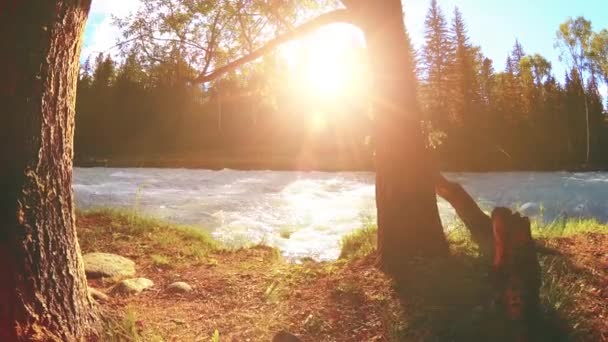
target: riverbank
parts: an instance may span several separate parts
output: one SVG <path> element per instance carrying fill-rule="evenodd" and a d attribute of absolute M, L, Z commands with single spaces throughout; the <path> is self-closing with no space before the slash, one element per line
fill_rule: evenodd
<path fill-rule="evenodd" d="M 105 167 L 128 168 L 175 168 L 219 170 L 223 169 L 246 170 L 301 171 L 320 171 L 331 172 L 364 171 L 369 172 L 374 171 L 374 161 L 372 155 L 351 155 L 347 153 L 283 154 L 256 153 L 256 151 L 233 152 L 227 151 L 205 151 L 195 155 L 142 155 L 126 157 L 100 157 L 76 158 L 73 163 L 77 167 Z M 480 163 L 475 165 L 464 166 L 448 165 L 441 165 L 441 171 L 446 172 L 523 172 L 527 171 L 540 172 L 599 172 L 608 170 L 608 165 L 557 165 L 542 167 L 507 165 L 501 165 L 489 163 Z"/>
<path fill-rule="evenodd" d="M 94 158 L 77 158 L 74 162 L 76 167 L 109 167 L 132 168 L 175 168 L 219 170 L 224 169 L 244 170 L 305 171 L 323 171 L 328 172 L 351 171 L 371 171 L 375 168 L 370 156 L 357 158 L 344 154 L 328 154 L 311 156 L 307 154 L 300 155 L 294 154 L 290 155 L 280 154 L 267 155 L 253 152 L 233 153 L 222 151 L 209 151 L 197 156 L 181 155 L 126 157 Z"/>
<path fill-rule="evenodd" d="M 77 214 L 79 238 L 83 252 L 107 252 L 122 255 L 136 262 L 137 276 L 149 278 L 156 285 L 138 296 L 113 296 L 101 306 L 106 322 L 104 341 L 211 341 L 215 335 L 222 341 L 269 341 L 277 331 L 286 330 L 300 336 L 303 341 L 408 341 L 431 340 L 496 340 L 488 298 L 487 260 L 482 260 L 464 234 L 458 230 L 450 234 L 452 257 L 447 260 L 412 261 L 412 281 L 399 287 L 374 267 L 375 230 L 371 226 L 345 238 L 341 258 L 335 262 L 291 264 L 284 261 L 277 250 L 262 246 L 233 250 L 224 249 L 204 233 L 192 228 L 173 226 L 127 213 L 99 211 Z M 589 221 L 571 221 L 535 229 L 543 274 L 542 301 L 548 331 L 567 340 L 601 341 L 608 337 L 608 267 L 608 227 Z M 183 295 L 166 292 L 167 285 L 177 281 L 187 282 L 194 290 Z M 91 286 L 107 292 L 114 284 L 108 279 L 90 281 Z"/>

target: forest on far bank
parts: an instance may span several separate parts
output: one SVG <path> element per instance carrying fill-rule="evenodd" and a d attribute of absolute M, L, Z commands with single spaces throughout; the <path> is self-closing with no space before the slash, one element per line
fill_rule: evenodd
<path fill-rule="evenodd" d="M 196 77 L 196 70 L 189 62 L 179 42 L 165 44 L 166 59 L 157 59 L 137 45 L 123 47 L 119 58 L 101 53 L 81 66 L 76 107 L 75 163 L 80 166 L 99 160 L 144 160 L 148 158 L 172 158 L 195 161 L 211 154 L 236 156 L 257 155 L 261 160 L 301 154 L 304 149 L 309 156 L 329 160 L 337 156 L 357 164 L 372 165 L 374 147 L 372 118 L 368 100 L 374 85 L 369 84 L 369 94 L 351 93 L 330 101 L 322 100 L 293 86 L 288 65 L 280 53 L 274 53 L 204 86 L 188 82 Z M 550 170 L 587 168 L 608 169 L 608 121 L 599 89 L 603 83 L 608 84 L 606 61 L 592 47 L 603 46 L 603 52 L 608 51 L 608 29 L 592 31 L 591 23 L 582 18 L 569 19 L 559 28 L 542 28 L 559 32 L 556 47 L 563 51 L 563 60 L 569 71 L 564 75 L 554 75 L 550 61 L 538 54 L 531 54 L 517 40 L 506 57 L 506 68 L 499 70 L 493 65 L 503 65 L 484 56 L 482 48 L 471 42 L 461 13 L 456 9 L 448 18 L 436 1 L 432 1 L 425 22 L 425 45 L 418 51 L 410 45 L 412 81 L 416 86 L 419 106 L 424 118 L 422 124 L 442 169 L 476 171 L 505 170 Z M 593 43 L 585 53 L 573 56 L 565 44 L 569 37 Z M 351 53 L 356 62 L 365 65 L 365 48 L 353 46 Z M 586 29 L 582 33 L 563 30 L 578 25 Z M 323 125 L 315 121 L 315 114 L 323 111 Z"/>

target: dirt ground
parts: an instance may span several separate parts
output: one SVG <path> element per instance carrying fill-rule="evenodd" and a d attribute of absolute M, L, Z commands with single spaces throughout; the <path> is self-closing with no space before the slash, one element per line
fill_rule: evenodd
<path fill-rule="evenodd" d="M 83 251 L 101 250 L 129 257 L 137 263 L 137 276 L 151 279 L 155 284 L 152 290 L 130 297 L 113 297 L 101 306 L 104 313 L 132 316 L 134 328 L 143 341 L 212 341 L 213 334 L 217 331 L 221 341 L 270 341 L 276 332 L 286 330 L 298 336 L 304 341 L 372 341 L 467 340 L 484 320 L 483 288 L 475 286 L 485 280 L 472 258 L 454 258 L 454 263 L 439 268 L 427 277 L 429 290 L 425 288 L 400 289 L 375 267 L 373 257 L 327 263 L 306 262 L 302 264 L 287 264 L 273 248 L 257 247 L 232 251 L 212 251 L 200 262 L 160 265 L 131 244 L 115 242 L 116 238 L 109 234 L 90 243 L 83 242 Z M 608 341 L 608 234 L 586 234 L 541 241 L 541 266 L 560 278 L 548 284 L 555 287 L 567 281 L 574 302 L 554 309 L 568 321 L 570 332 L 563 340 Z M 85 217 L 78 220 L 81 237 L 87 238 L 89 231 L 107 224 L 98 217 Z M 167 285 L 177 281 L 185 281 L 193 287 L 193 291 L 184 295 L 166 293 Z M 112 287 L 111 282 L 92 280 L 89 285 L 106 292 Z M 431 301 L 421 299 L 418 293 L 428 293 Z M 573 315 L 579 318 L 575 322 L 571 320 Z M 454 292 L 455 288 L 468 290 Z"/>
<path fill-rule="evenodd" d="M 544 245 L 568 260 L 567 270 L 556 270 L 555 272 L 569 273 L 562 282 L 568 282 L 575 302 L 571 309 L 573 315 L 577 315 L 579 324 L 584 323 L 586 331 L 581 332 L 581 335 L 586 336 L 592 341 L 608 341 L 608 234 L 589 233 L 570 237 L 553 239 L 544 241 Z"/>

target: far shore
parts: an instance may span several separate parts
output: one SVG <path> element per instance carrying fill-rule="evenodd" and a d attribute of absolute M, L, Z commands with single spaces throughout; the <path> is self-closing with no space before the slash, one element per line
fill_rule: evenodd
<path fill-rule="evenodd" d="M 280 155 L 266 156 L 254 156 L 235 155 L 223 156 L 217 153 L 211 153 L 202 158 L 166 156 L 141 157 L 75 158 L 74 167 L 148 168 L 174 168 L 197 169 L 209 169 L 214 170 L 229 169 L 249 171 L 260 170 L 287 171 L 353 172 L 374 172 L 374 162 L 372 158 L 347 158 L 334 156 L 326 156 L 319 158 Z M 608 165 L 573 165 L 561 167 L 539 167 L 535 168 L 517 167 L 495 167 L 489 164 L 481 167 L 450 167 L 442 166 L 441 170 L 447 172 L 542 172 L 595 172 L 608 171 Z"/>

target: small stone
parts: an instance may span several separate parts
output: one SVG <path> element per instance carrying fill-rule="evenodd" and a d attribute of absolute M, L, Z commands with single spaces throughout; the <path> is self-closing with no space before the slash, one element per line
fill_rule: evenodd
<path fill-rule="evenodd" d="M 298 337 L 288 332 L 284 331 L 280 331 L 273 337 L 272 342 L 302 342 Z"/>
<path fill-rule="evenodd" d="M 184 282 L 177 282 L 170 284 L 167 288 L 167 292 L 172 293 L 178 293 L 182 294 L 191 292 L 193 290 L 191 286 L 188 284 Z"/>
<path fill-rule="evenodd" d="M 120 282 L 113 287 L 111 291 L 112 294 L 125 295 L 136 295 L 141 293 L 145 290 L 150 288 L 155 285 L 151 280 L 144 278 L 135 278 L 131 279 L 127 279 Z"/>
<path fill-rule="evenodd" d="M 135 263 L 131 260 L 118 255 L 107 253 L 90 253 L 83 256 L 86 276 L 91 279 L 106 277 L 119 278 L 132 277 L 135 273 Z"/>
<path fill-rule="evenodd" d="M 92 288 L 89 287 L 88 289 L 89 293 L 90 296 L 96 301 L 100 303 L 106 302 L 109 300 L 109 296 L 99 290 Z"/>

